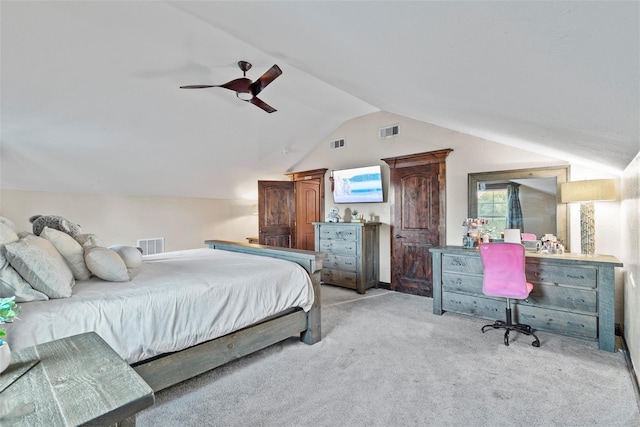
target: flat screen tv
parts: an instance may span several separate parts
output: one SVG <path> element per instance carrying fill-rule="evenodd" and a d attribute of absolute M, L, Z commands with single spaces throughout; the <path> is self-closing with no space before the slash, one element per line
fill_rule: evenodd
<path fill-rule="evenodd" d="M 333 187 L 333 193 L 334 203 L 358 203 L 383 202 L 383 193 L 382 186 L 381 169 L 380 165 L 340 170 L 332 171 Z"/>

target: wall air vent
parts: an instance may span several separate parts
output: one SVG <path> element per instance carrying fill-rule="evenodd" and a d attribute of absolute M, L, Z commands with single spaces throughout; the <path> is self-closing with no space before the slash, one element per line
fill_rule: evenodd
<path fill-rule="evenodd" d="M 392 126 L 380 128 L 379 131 L 379 139 L 381 139 L 390 138 L 398 135 L 399 133 L 399 125 L 392 125 Z"/>
<path fill-rule="evenodd" d="M 339 139 L 330 142 L 330 150 L 342 148 L 345 146 L 345 140 L 343 139 Z"/>
<path fill-rule="evenodd" d="M 142 248 L 142 255 L 151 255 L 164 252 L 164 238 L 152 238 L 150 239 L 141 239 L 137 240 L 137 246 Z"/>

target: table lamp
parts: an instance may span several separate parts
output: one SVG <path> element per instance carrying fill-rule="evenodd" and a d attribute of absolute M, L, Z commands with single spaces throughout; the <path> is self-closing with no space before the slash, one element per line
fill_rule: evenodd
<path fill-rule="evenodd" d="M 581 202 L 580 207 L 581 249 L 582 254 L 593 256 L 595 253 L 595 230 L 594 201 L 612 200 L 616 199 L 615 179 L 599 179 L 597 180 L 587 180 L 562 183 L 560 187 L 560 199 L 561 203 Z"/>

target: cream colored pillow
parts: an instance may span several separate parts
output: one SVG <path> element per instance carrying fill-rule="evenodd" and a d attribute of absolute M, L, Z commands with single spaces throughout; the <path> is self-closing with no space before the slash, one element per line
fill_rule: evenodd
<path fill-rule="evenodd" d="M 5 255 L 12 267 L 36 290 L 45 294 L 50 298 L 63 298 L 71 296 L 72 291 L 75 281 L 71 271 L 63 258 L 52 243 L 45 239 L 34 235 L 29 235 L 19 240 L 5 245 Z"/>
<path fill-rule="evenodd" d="M 50 241 L 55 247 L 65 260 L 70 268 L 76 280 L 88 280 L 91 274 L 86 265 L 84 259 L 84 251 L 81 245 L 72 237 L 68 234 L 45 226 L 40 235 L 42 237 Z"/>
<path fill-rule="evenodd" d="M 40 300 L 49 300 L 46 295 L 32 288 L 18 273 L 9 263 L 6 257 L 4 248 L 6 244 L 12 243 L 19 240 L 18 236 L 10 226 L 0 221 L 0 298 L 6 298 L 15 296 L 17 302 L 26 302 Z"/>
<path fill-rule="evenodd" d="M 121 282 L 130 280 L 125 262 L 116 252 L 108 248 L 100 246 L 85 246 L 84 251 L 84 256 L 86 265 L 90 272 L 99 278 L 106 281 L 112 281 Z"/>
<path fill-rule="evenodd" d="M 77 234 L 74 238 L 82 247 L 93 246 L 100 246 L 104 247 L 105 246 L 101 240 L 94 234 L 88 233 L 83 234 Z"/>
<path fill-rule="evenodd" d="M 124 260 L 125 264 L 128 269 L 134 269 L 139 268 L 142 264 L 142 254 L 136 247 L 123 245 L 115 245 L 108 248 L 112 249 Z"/>

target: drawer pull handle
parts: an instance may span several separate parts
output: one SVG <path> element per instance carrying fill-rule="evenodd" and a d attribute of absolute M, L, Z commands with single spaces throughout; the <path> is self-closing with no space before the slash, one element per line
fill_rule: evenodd
<path fill-rule="evenodd" d="M 567 277 L 572 279 L 576 279 L 583 280 L 586 278 L 582 275 L 577 275 L 579 276 L 568 274 L 567 273 Z"/>
<path fill-rule="evenodd" d="M 397 235 L 396 233 L 395 238 L 405 238 L 405 237 L 398 234 Z"/>
<path fill-rule="evenodd" d="M 569 301 L 573 301 L 581 303 L 584 303 L 585 301 L 585 300 L 581 298 L 577 298 L 567 297 L 568 302 Z"/>
<path fill-rule="evenodd" d="M 456 304 L 462 304 L 462 302 L 461 301 L 453 300 L 449 300 L 451 303 Z"/>
<path fill-rule="evenodd" d="M 519 314 L 520 317 L 531 319 L 535 319 L 535 315 L 523 314 Z"/>
<path fill-rule="evenodd" d="M 582 328 L 586 327 L 582 324 L 580 324 L 572 322 L 567 322 L 567 325 L 570 326 Z"/>

